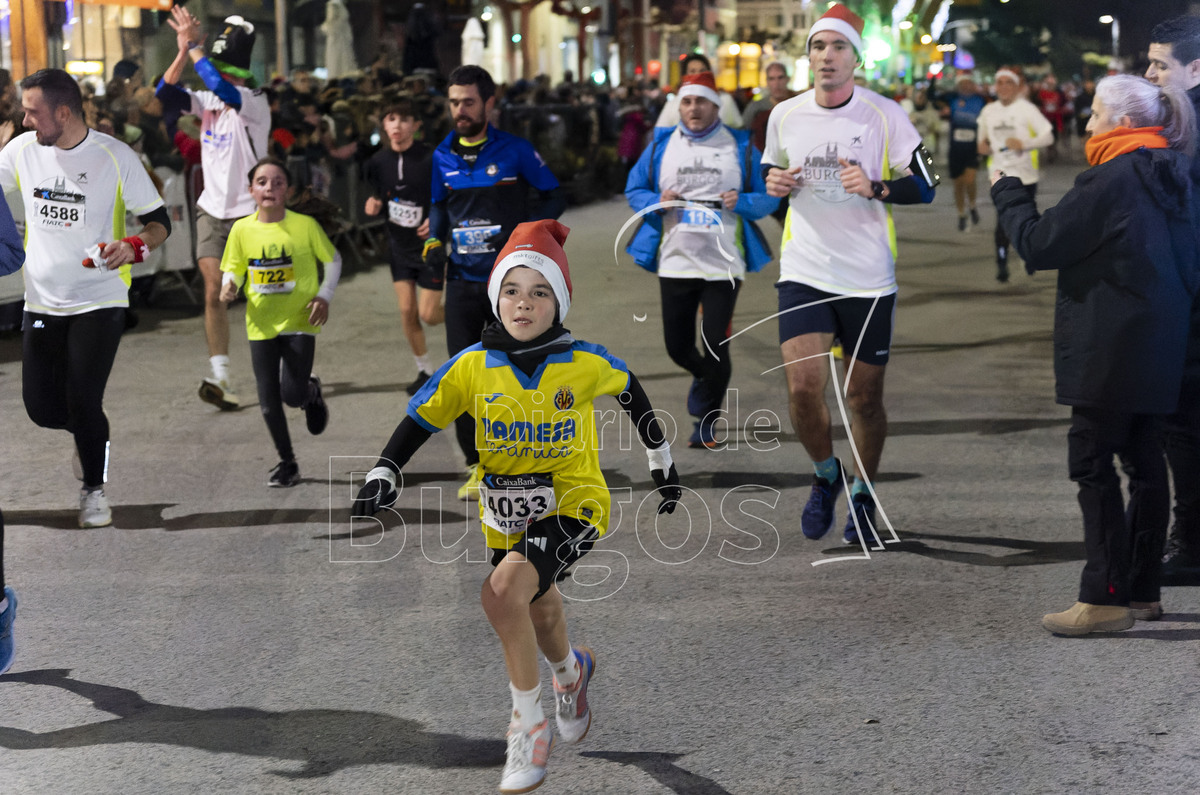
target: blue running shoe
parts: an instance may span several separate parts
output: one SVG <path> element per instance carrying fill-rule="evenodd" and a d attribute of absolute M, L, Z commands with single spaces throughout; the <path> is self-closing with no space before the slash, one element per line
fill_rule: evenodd
<path fill-rule="evenodd" d="M 8 601 L 8 608 L 0 616 L 0 674 L 4 674 L 11 668 L 14 658 L 15 645 L 13 635 L 13 626 L 17 604 L 17 598 L 11 587 L 4 587 L 3 592 L 4 596 Z"/>
<path fill-rule="evenodd" d="M 860 535 L 868 547 L 874 546 L 877 542 L 875 504 L 869 493 L 862 493 L 853 496 L 850 506 L 850 510 L 844 530 L 843 540 L 845 544 L 858 544 Z"/>
<path fill-rule="evenodd" d="M 844 473 L 840 460 L 837 460 L 838 472 L 832 482 L 814 475 L 812 490 L 801 517 L 801 529 L 805 537 L 814 540 L 820 539 L 831 529 L 834 519 L 834 509 L 836 501 L 844 487 Z"/>
<path fill-rule="evenodd" d="M 719 450 L 724 444 L 715 438 L 713 429 L 715 422 L 710 422 L 699 421 L 694 424 L 694 428 L 693 432 L 689 438 L 688 447 L 694 449 L 698 449 Z"/>
<path fill-rule="evenodd" d="M 587 696 L 588 685 L 595 669 L 595 658 L 593 653 L 588 647 L 576 647 L 573 651 L 580 670 L 579 679 L 569 688 L 561 688 L 555 680 L 553 684 L 556 706 L 556 721 L 559 737 L 565 742 L 573 744 L 582 740 L 586 735 L 590 727 L 591 716 Z"/>

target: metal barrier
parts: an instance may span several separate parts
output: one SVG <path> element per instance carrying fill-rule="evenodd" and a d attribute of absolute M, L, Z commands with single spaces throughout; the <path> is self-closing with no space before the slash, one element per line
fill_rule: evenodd
<path fill-rule="evenodd" d="M 607 198 L 624 189 L 624 176 L 613 142 L 603 139 L 599 105 L 507 105 L 501 111 L 500 128 L 531 141 L 564 188 L 568 203 L 576 205 Z M 368 217 L 363 209 L 370 190 L 362 178 L 360 160 L 351 159 L 343 161 L 329 160 L 323 165 L 328 177 L 315 180 L 321 187 L 321 194 L 341 210 L 341 217 L 326 230 L 332 242 L 360 266 L 368 264 L 368 257 L 378 260 L 387 256 L 384 216 Z M 136 277 L 163 272 L 169 272 L 194 304 L 197 300 L 198 270 L 189 277 L 182 272 L 194 270 L 195 204 L 201 186 L 201 173 L 198 167 L 183 175 L 161 172 L 159 176 L 185 194 L 183 207 L 177 199 L 169 203 L 174 231 L 162 253 L 132 274 Z M 295 186 L 302 187 L 314 184 L 314 163 L 302 155 L 291 155 L 286 161 Z M 19 273 L 0 278 L 0 303 L 20 299 L 23 294 L 23 276 Z M 12 208 L 19 221 L 22 208 L 18 206 Z"/>

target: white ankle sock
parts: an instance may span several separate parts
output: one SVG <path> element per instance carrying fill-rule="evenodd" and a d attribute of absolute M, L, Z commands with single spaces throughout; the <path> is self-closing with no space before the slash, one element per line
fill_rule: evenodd
<path fill-rule="evenodd" d="M 547 659 L 556 683 L 561 687 L 568 688 L 574 685 L 579 678 L 581 674 L 573 649 L 565 660 L 558 662 L 552 662 Z"/>
<path fill-rule="evenodd" d="M 511 722 L 522 730 L 529 730 L 536 726 L 544 720 L 544 715 L 540 701 L 541 685 L 524 692 L 510 682 L 510 690 L 512 695 L 513 707 L 511 718 Z"/>
<path fill-rule="evenodd" d="M 214 379 L 219 381 L 228 380 L 229 366 L 230 361 L 228 355 L 216 355 L 210 357 L 210 363 Z"/>
<path fill-rule="evenodd" d="M 433 374 L 433 369 L 429 360 L 428 354 L 420 356 L 415 356 L 414 358 L 419 372 L 429 374 Z"/>

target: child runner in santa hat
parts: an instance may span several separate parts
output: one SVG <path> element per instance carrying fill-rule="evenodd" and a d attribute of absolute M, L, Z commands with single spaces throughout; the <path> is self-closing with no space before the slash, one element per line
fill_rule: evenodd
<path fill-rule="evenodd" d="M 640 383 L 624 363 L 601 346 L 574 339 L 562 324 L 572 303 L 572 288 L 564 244 L 569 229 L 556 221 L 544 220 L 518 225 L 499 255 L 488 280 L 488 295 L 498 320 L 484 330 L 481 342 L 462 351 L 441 367 L 417 393 L 354 502 L 352 516 L 370 516 L 399 499 L 398 474 L 417 449 L 434 433 L 451 425 L 465 411 L 476 419 L 476 442 L 483 472 L 479 502 L 482 525 L 494 568 L 482 585 L 482 605 L 503 646 L 512 697 L 507 756 L 500 792 L 527 792 L 542 783 L 554 736 L 542 708 L 537 660 L 539 648 L 552 669 L 557 735 L 568 744 L 582 740 L 591 723 L 586 691 L 596 665 L 592 650 L 569 645 L 561 595 L 556 585 L 607 529 L 611 501 L 598 461 L 599 443 L 591 405 L 598 395 L 613 395 L 631 418 L 647 451 L 652 478 L 662 499 L 657 512 L 673 512 L 681 491 L 666 436 Z"/>

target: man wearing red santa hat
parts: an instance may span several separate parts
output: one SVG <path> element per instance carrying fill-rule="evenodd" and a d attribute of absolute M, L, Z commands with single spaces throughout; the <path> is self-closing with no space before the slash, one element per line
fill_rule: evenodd
<path fill-rule="evenodd" d="M 689 447 L 713 449 L 722 445 L 714 431 L 732 374 L 728 341 L 735 304 L 745 273 L 761 270 L 773 257 L 754 221 L 777 209 L 778 200 L 767 195 L 761 172 L 761 153 L 751 144 L 749 131 L 731 129 L 719 120 L 719 98 L 711 71 L 685 76 L 679 92 L 681 120 L 674 128 L 656 128 L 653 139 L 631 171 L 626 186 L 626 198 L 632 208 L 645 216 L 627 249 L 639 266 L 658 273 L 666 348 L 673 361 L 694 376 L 687 398 L 687 410 L 696 420 Z M 698 311 L 702 311 L 702 344 L 697 351 L 696 330 Z"/>
<path fill-rule="evenodd" d="M 863 20 L 841 4 L 835 4 L 810 28 L 807 44 L 815 88 L 774 107 L 769 120 L 763 161 L 769 195 L 789 199 L 779 280 L 780 340 L 786 376 L 792 424 L 815 468 L 814 484 L 800 524 L 806 538 L 822 538 L 833 524 L 836 497 L 850 484 L 850 508 L 842 539 L 847 543 L 869 544 L 877 540 L 874 480 L 887 432 L 887 419 L 882 399 L 884 375 L 890 349 L 897 287 L 895 277 L 896 239 L 889 205 L 932 201 L 938 179 L 918 133 L 899 104 L 854 83 L 854 73 L 863 56 Z M 833 450 L 830 415 L 824 396 L 830 373 L 828 351 L 836 338 L 847 352 L 844 387 L 855 454 L 855 472 L 852 486 Z"/>

